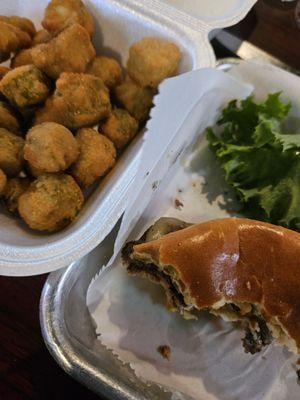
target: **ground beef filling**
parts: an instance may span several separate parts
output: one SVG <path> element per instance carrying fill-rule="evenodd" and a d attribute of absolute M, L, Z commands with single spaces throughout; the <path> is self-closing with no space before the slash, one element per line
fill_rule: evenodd
<path fill-rule="evenodd" d="M 172 281 L 170 277 L 161 271 L 160 272 L 154 264 L 142 264 L 144 263 L 134 261 L 129 264 L 127 268 L 128 272 L 132 274 L 136 275 L 143 272 L 147 274 L 151 280 L 162 285 L 166 289 L 168 293 L 168 299 L 171 306 L 177 308 L 181 311 L 188 306 L 185 304 L 183 295 L 177 290 Z"/>
<path fill-rule="evenodd" d="M 245 336 L 242 340 L 244 349 L 246 353 L 254 354 L 261 351 L 264 346 L 268 345 L 272 342 L 273 338 L 271 333 L 267 326 L 266 322 L 260 317 L 255 315 L 249 316 L 249 320 L 245 329 Z"/>
<path fill-rule="evenodd" d="M 185 303 L 183 295 L 177 289 L 169 276 L 162 271 L 159 271 L 155 264 L 146 264 L 140 261 L 131 259 L 130 255 L 132 252 L 133 246 L 143 241 L 143 237 L 139 241 L 131 242 L 126 244 L 122 251 L 122 256 L 123 260 L 127 266 L 127 270 L 131 275 L 146 274 L 153 281 L 160 284 L 164 287 L 167 292 L 169 302 L 171 306 L 178 309 L 181 313 L 187 306 Z"/>

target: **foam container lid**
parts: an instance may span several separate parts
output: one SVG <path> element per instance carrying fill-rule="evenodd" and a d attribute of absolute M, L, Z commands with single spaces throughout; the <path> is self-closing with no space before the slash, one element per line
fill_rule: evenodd
<path fill-rule="evenodd" d="M 98 53 L 114 56 L 125 65 L 130 45 L 145 36 L 156 36 L 171 40 L 178 44 L 182 52 L 182 60 L 179 67 L 179 73 L 215 65 L 215 57 L 207 36 L 211 30 L 235 24 L 242 19 L 257 0 L 184 0 L 92 0 L 84 2 L 94 17 L 96 28 L 94 38 L 94 44 Z M 30 230 L 22 223 L 4 212 L 0 212 L 0 275 L 21 276 L 40 274 L 58 269 L 85 255 L 100 243 L 111 231 L 131 201 L 135 175 L 143 158 L 143 147 L 151 132 L 151 127 L 147 136 L 141 133 L 131 144 L 119 159 L 115 168 L 95 189 L 89 197 L 78 219 L 63 231 L 51 235 L 38 233 Z M 28 17 L 34 21 L 38 29 L 48 0 L 11 0 L 0 4 L 0 15 L 16 15 Z M 153 164 L 157 154 L 153 152 Z"/>

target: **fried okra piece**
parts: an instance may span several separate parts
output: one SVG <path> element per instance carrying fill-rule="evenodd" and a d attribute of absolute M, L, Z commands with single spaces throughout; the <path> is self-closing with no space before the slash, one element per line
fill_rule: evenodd
<path fill-rule="evenodd" d="M 128 77 L 127 77 L 124 83 L 123 83 L 115 89 L 115 94 L 117 101 L 121 107 L 126 109 L 133 117 L 141 123 L 145 121 L 149 117 L 149 112 L 153 104 L 152 101 L 155 93 L 153 89 L 149 88 L 143 88 L 133 81 Z"/>
<path fill-rule="evenodd" d="M 71 168 L 70 172 L 80 186 L 87 187 L 93 184 L 97 179 L 106 175 L 115 164 L 116 160 L 116 150 L 114 145 L 108 138 L 91 128 L 84 128 L 77 131 L 76 138 L 79 145 L 80 153 L 78 158 Z"/>
<path fill-rule="evenodd" d="M 106 86 L 110 89 L 112 89 L 121 83 L 122 79 L 122 70 L 120 65 L 116 59 L 104 56 L 97 56 L 93 61 L 88 67 L 86 71 L 88 73 L 96 76 L 102 79 Z"/>
<path fill-rule="evenodd" d="M 24 140 L 20 137 L 3 128 L 0 128 L 0 167 L 8 177 L 14 177 L 18 175 L 21 171 L 23 167 L 23 152 Z"/>
<path fill-rule="evenodd" d="M 138 130 L 139 125 L 136 119 L 131 116 L 126 110 L 120 109 L 114 109 L 110 117 L 106 120 L 104 124 L 99 127 L 99 132 L 104 134 L 107 137 L 113 142 L 117 149 L 122 149 L 130 141 L 131 141 L 136 134 Z"/>
<path fill-rule="evenodd" d="M 18 206 L 18 210 L 21 217 L 30 228 L 41 231 L 53 232 L 62 229 L 71 223 L 76 217 L 83 205 L 84 201 L 83 193 L 73 178 L 69 175 L 61 173 L 55 174 L 46 174 L 42 175 L 32 182 L 27 190 L 19 197 Z"/>
<path fill-rule="evenodd" d="M 0 171 L 0 197 L 3 194 L 7 183 L 7 178 L 5 174 L 1 168 Z"/>
<path fill-rule="evenodd" d="M 15 178 L 9 179 L 6 186 L 4 192 L 3 198 L 6 209 L 13 214 L 18 215 L 18 201 L 20 196 L 29 188 L 30 184 L 30 180 L 27 178 L 22 178 L 19 177 Z"/>
<path fill-rule="evenodd" d="M 33 64 L 32 53 L 32 48 L 28 48 L 20 51 L 13 57 L 12 58 L 10 62 L 10 66 L 11 68 L 15 68 L 26 65 L 31 65 Z"/>
<path fill-rule="evenodd" d="M 35 126 L 28 131 L 24 147 L 24 159 L 27 160 L 31 167 L 40 172 L 37 173 L 46 172 L 56 172 L 63 171 L 69 167 L 78 158 L 79 152 L 79 147 L 76 140 L 73 135 L 68 129 L 61 125 L 53 122 L 47 122 Z"/>
<path fill-rule="evenodd" d="M 44 29 L 40 29 L 42 30 L 37 31 L 33 38 L 33 44 L 34 46 L 40 44 L 49 42 L 53 37 L 51 34 L 51 33 Z"/>
<path fill-rule="evenodd" d="M 31 43 L 31 39 L 30 35 L 26 32 L 11 24 L 5 23 L 7 22 L 0 21 L 0 62 L 7 60 L 10 56 L 10 52 L 16 52 L 25 47 L 29 47 Z"/>
<path fill-rule="evenodd" d="M 10 68 L 2 66 L 0 66 L 0 81 L 10 70 Z"/>
<path fill-rule="evenodd" d="M 15 114 L 12 108 L 4 101 L 0 101 L 0 128 L 4 128 L 18 135 L 20 135 L 20 127 L 18 119 Z"/>
<path fill-rule="evenodd" d="M 0 22 L 4 22 L 12 25 L 27 33 L 32 39 L 36 33 L 36 31 L 35 27 L 33 23 L 30 19 L 24 17 L 16 16 L 4 16 L 0 15 Z"/>
<path fill-rule="evenodd" d="M 46 122 L 56 122 L 61 124 L 72 130 L 75 130 L 85 126 L 90 126 L 109 116 L 111 109 L 109 91 L 100 78 L 87 74 L 63 73 L 56 82 L 56 89 L 52 97 L 47 100 L 44 107 L 37 111 L 36 116 L 35 124 Z"/>
<path fill-rule="evenodd" d="M 36 34 L 33 39 L 33 47 L 23 49 L 16 54 L 15 55 L 11 60 L 10 64 L 11 68 L 15 68 L 24 65 L 34 64 L 32 55 L 32 51 L 34 47 L 40 44 L 49 42 L 53 37 L 48 31 L 44 30 L 39 30 Z"/>
<path fill-rule="evenodd" d="M 42 22 L 43 27 L 48 31 L 55 34 L 61 31 L 72 24 L 77 23 L 81 25 L 86 29 L 90 36 L 92 36 L 94 29 L 94 24 L 92 15 L 88 12 L 85 6 L 81 0 L 52 0 L 48 5 L 45 12 L 44 18 Z"/>
<path fill-rule="evenodd" d="M 132 45 L 129 50 L 129 58 L 127 64 L 128 73 L 131 77 L 133 79 L 143 87 L 148 87 L 157 88 L 160 83 L 166 78 L 173 75 L 176 71 L 181 55 L 178 47 L 174 44 L 158 38 L 147 37 Z"/>
<path fill-rule="evenodd" d="M 33 65 L 26 65 L 14 69 L 7 73 L 0 82 L 0 92 L 9 100 L 11 104 L 19 108 L 23 108 L 36 105 L 45 101 L 49 94 L 48 79 L 38 68 Z"/>
<path fill-rule="evenodd" d="M 57 79 L 62 72 L 83 72 L 86 70 L 87 66 L 95 57 L 95 50 L 91 42 L 91 40 L 86 30 L 80 24 L 74 24 L 63 31 L 47 43 L 41 44 L 33 47 L 31 53 L 34 64 L 52 78 Z"/>

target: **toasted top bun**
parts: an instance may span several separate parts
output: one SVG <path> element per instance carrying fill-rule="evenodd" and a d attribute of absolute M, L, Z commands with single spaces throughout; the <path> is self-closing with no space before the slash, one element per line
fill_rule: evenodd
<path fill-rule="evenodd" d="M 131 254 L 131 259 L 140 261 L 146 264 L 156 265 L 160 271 L 172 277 L 183 296 L 186 304 L 192 305 L 197 309 L 208 309 L 219 310 L 228 303 L 242 305 L 255 305 L 266 322 L 274 337 L 298 353 L 300 349 L 300 234 L 284 228 L 257 221 L 239 218 L 227 218 L 199 224 L 168 234 L 157 240 L 135 245 Z"/>

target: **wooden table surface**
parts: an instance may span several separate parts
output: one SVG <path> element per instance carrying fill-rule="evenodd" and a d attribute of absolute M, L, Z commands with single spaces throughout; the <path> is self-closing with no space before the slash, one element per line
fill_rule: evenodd
<path fill-rule="evenodd" d="M 39 324 L 39 301 L 41 292 L 46 279 L 46 275 L 36 277 L 24 278 L 14 278 L 0 277 L 0 400 L 18 400 L 33 399 L 52 400 L 70 398 L 74 400 L 94 400 L 99 398 L 66 375 L 57 365 L 48 353 L 41 336 Z M 244 21 L 229 30 L 232 31 L 285 62 L 291 66 L 300 70 L 300 0 L 298 15 L 296 9 L 297 1 L 281 3 L 280 0 L 260 0 Z M 216 46 L 217 57 L 222 57 L 230 55 L 223 48 Z M 297 25 L 297 16 L 299 20 Z"/>

